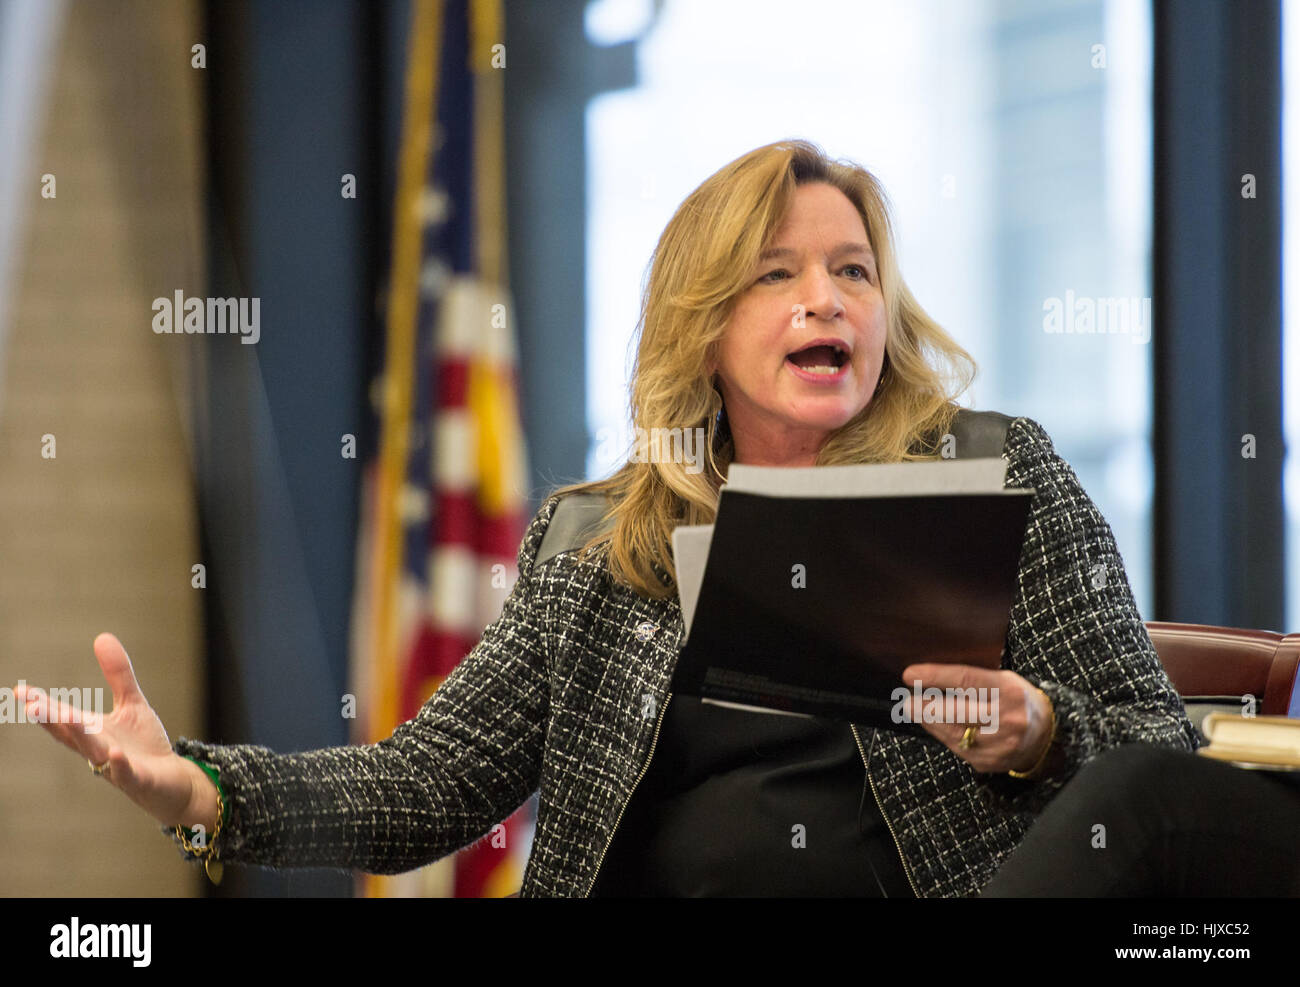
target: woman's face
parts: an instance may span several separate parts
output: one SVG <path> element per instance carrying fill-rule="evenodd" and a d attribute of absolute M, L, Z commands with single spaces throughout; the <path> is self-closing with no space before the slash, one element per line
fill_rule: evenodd
<path fill-rule="evenodd" d="M 749 286 L 739 297 L 719 345 L 715 370 L 735 445 L 736 462 L 775 465 L 810 465 L 830 432 L 848 422 L 869 403 L 882 369 L 886 336 L 886 313 L 874 259 L 862 219 L 846 195 L 827 183 L 809 183 L 796 188 L 789 213 L 754 272 Z M 818 340 L 834 342 L 808 348 Z"/>

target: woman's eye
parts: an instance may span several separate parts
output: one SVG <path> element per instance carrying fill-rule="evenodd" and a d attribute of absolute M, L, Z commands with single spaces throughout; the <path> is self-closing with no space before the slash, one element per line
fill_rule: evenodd
<path fill-rule="evenodd" d="M 844 270 L 848 272 L 856 271 L 862 280 L 869 280 L 870 278 L 868 269 L 861 265 L 853 264 L 845 267 Z"/>
<path fill-rule="evenodd" d="M 764 282 L 772 283 L 778 280 L 783 280 L 785 277 L 777 277 L 778 275 L 783 276 L 788 276 L 788 272 L 782 269 L 776 269 L 765 274 L 759 278 L 759 281 Z"/>

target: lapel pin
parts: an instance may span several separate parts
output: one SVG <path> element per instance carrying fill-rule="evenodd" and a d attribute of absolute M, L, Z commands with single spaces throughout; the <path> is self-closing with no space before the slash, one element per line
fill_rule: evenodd
<path fill-rule="evenodd" d="M 657 625 L 649 621 L 644 621 L 636 627 L 635 632 L 637 639 L 643 642 L 647 641 L 655 634 L 658 629 Z"/>

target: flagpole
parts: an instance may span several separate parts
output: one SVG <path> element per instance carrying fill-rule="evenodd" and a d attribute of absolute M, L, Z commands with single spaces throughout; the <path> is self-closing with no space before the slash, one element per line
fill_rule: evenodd
<path fill-rule="evenodd" d="M 377 520 L 373 660 L 376 671 L 376 707 L 371 716 L 370 743 L 385 739 L 398 724 L 398 658 L 396 585 L 401 573 L 401 518 L 396 506 L 405 477 L 411 412 L 422 227 L 418 204 L 428 173 L 435 113 L 442 0 L 413 0 L 405 79 L 405 94 L 395 214 L 392 237 L 392 273 L 388 290 L 385 361 L 383 370 L 380 464 L 376 504 Z M 365 884 L 367 897 L 381 896 L 385 883 L 381 875 L 368 875 Z"/>

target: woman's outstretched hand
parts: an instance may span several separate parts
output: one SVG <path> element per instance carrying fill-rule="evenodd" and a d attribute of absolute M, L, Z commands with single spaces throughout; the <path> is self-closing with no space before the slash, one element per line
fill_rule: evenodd
<path fill-rule="evenodd" d="M 114 634 L 102 633 L 94 640 L 93 649 L 112 694 L 112 711 L 105 715 L 60 703 L 40 690 L 20 685 L 14 689 L 15 700 L 25 704 L 28 721 L 38 721 L 52 736 L 95 766 L 104 766 L 101 776 L 164 825 L 205 826 L 210 833 L 216 824 L 216 790 L 197 765 L 174 752 L 162 723 L 143 696 L 124 648 Z"/>

